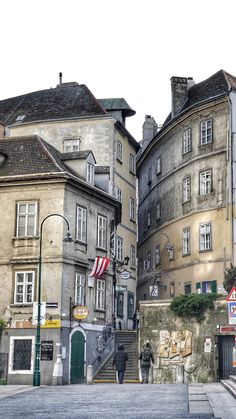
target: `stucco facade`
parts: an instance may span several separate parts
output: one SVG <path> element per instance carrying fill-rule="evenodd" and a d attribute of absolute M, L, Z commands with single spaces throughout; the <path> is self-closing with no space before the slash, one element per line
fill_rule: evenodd
<path fill-rule="evenodd" d="M 179 112 L 171 116 L 142 153 L 138 162 L 139 196 L 139 238 L 138 251 L 139 263 L 138 296 L 139 300 L 149 299 L 154 285 L 156 289 L 155 299 L 169 298 L 179 294 L 201 292 L 224 292 L 223 283 L 225 270 L 234 259 L 233 244 L 234 207 L 232 203 L 233 189 L 232 184 L 233 144 L 231 115 L 235 114 L 235 107 L 230 104 L 228 90 L 214 98 L 210 97 L 198 102 L 196 98 L 202 83 L 194 87 L 194 101 L 191 97 L 191 87 L 187 92 L 181 108 Z M 210 140 L 203 141 L 203 129 L 208 123 Z M 210 83 L 213 93 L 215 84 L 213 75 L 211 80 L 206 80 L 204 86 Z M 209 242 L 204 243 L 207 235 Z"/>

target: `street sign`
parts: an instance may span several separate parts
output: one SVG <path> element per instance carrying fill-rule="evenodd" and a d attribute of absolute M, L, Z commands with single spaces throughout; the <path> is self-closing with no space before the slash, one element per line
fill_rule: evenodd
<path fill-rule="evenodd" d="M 89 314 L 89 311 L 87 307 L 85 306 L 76 306 L 73 310 L 73 317 L 77 319 L 78 320 L 83 320 L 87 318 Z"/>
<path fill-rule="evenodd" d="M 230 325 L 235 324 L 236 326 L 236 301 L 230 301 L 232 302 L 228 302 L 228 313 L 229 323 Z"/>
<path fill-rule="evenodd" d="M 158 285 L 152 285 L 154 286 L 150 286 L 150 296 L 153 297 L 158 297 Z"/>
<path fill-rule="evenodd" d="M 40 324 L 43 325 L 45 324 L 46 314 L 46 302 L 41 302 L 40 315 Z M 32 323 L 33 325 L 37 325 L 38 321 L 38 302 L 33 302 L 33 310 Z"/>
<path fill-rule="evenodd" d="M 233 287 L 230 292 L 227 298 L 226 299 L 227 302 L 234 301 L 236 301 L 236 287 Z"/>
<path fill-rule="evenodd" d="M 235 332 L 235 327 L 233 326 L 220 326 L 220 333 L 224 333 Z"/>
<path fill-rule="evenodd" d="M 129 279 L 131 274 L 129 271 L 122 271 L 120 275 L 121 275 L 121 279 Z"/>

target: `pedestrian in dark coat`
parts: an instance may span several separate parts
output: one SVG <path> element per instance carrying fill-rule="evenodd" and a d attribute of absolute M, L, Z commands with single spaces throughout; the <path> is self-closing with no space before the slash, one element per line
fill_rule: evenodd
<path fill-rule="evenodd" d="M 112 365 L 113 367 L 115 366 L 118 373 L 118 378 L 119 384 L 121 384 L 123 383 L 124 375 L 126 368 L 126 363 L 128 359 L 128 355 L 127 354 L 124 350 L 124 346 L 123 345 L 119 345 L 118 347 L 118 351 L 116 352 L 114 356 Z"/>
<path fill-rule="evenodd" d="M 150 343 L 148 342 L 146 342 L 143 347 L 143 352 L 142 350 L 139 357 L 141 366 L 142 383 L 148 383 L 149 381 L 149 373 L 151 362 L 154 364 L 154 357 L 152 352 Z"/>

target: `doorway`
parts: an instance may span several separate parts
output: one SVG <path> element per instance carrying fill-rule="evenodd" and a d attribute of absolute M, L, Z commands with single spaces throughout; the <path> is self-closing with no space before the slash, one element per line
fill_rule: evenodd
<path fill-rule="evenodd" d="M 236 374 L 236 368 L 232 367 L 233 358 L 234 336 L 232 335 L 227 335 L 223 336 L 218 336 L 218 340 L 219 360 L 219 379 L 229 379 L 229 376 L 232 375 Z"/>
<path fill-rule="evenodd" d="M 80 383 L 84 383 L 85 379 L 85 338 L 84 334 L 80 331 L 76 331 L 72 334 L 71 339 L 71 346 L 70 369 L 70 383 L 73 384 Z"/>

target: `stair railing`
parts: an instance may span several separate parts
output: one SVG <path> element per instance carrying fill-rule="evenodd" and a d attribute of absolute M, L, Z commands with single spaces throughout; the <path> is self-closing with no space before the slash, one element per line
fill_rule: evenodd
<path fill-rule="evenodd" d="M 114 332 L 112 327 L 110 326 L 105 326 L 104 328 L 103 326 L 102 334 L 98 334 L 96 338 L 97 342 L 96 352 L 98 353 L 97 357 L 95 359 L 92 364 L 93 366 L 93 372 L 94 376 L 95 376 L 105 363 L 112 353 L 114 353 Z"/>

